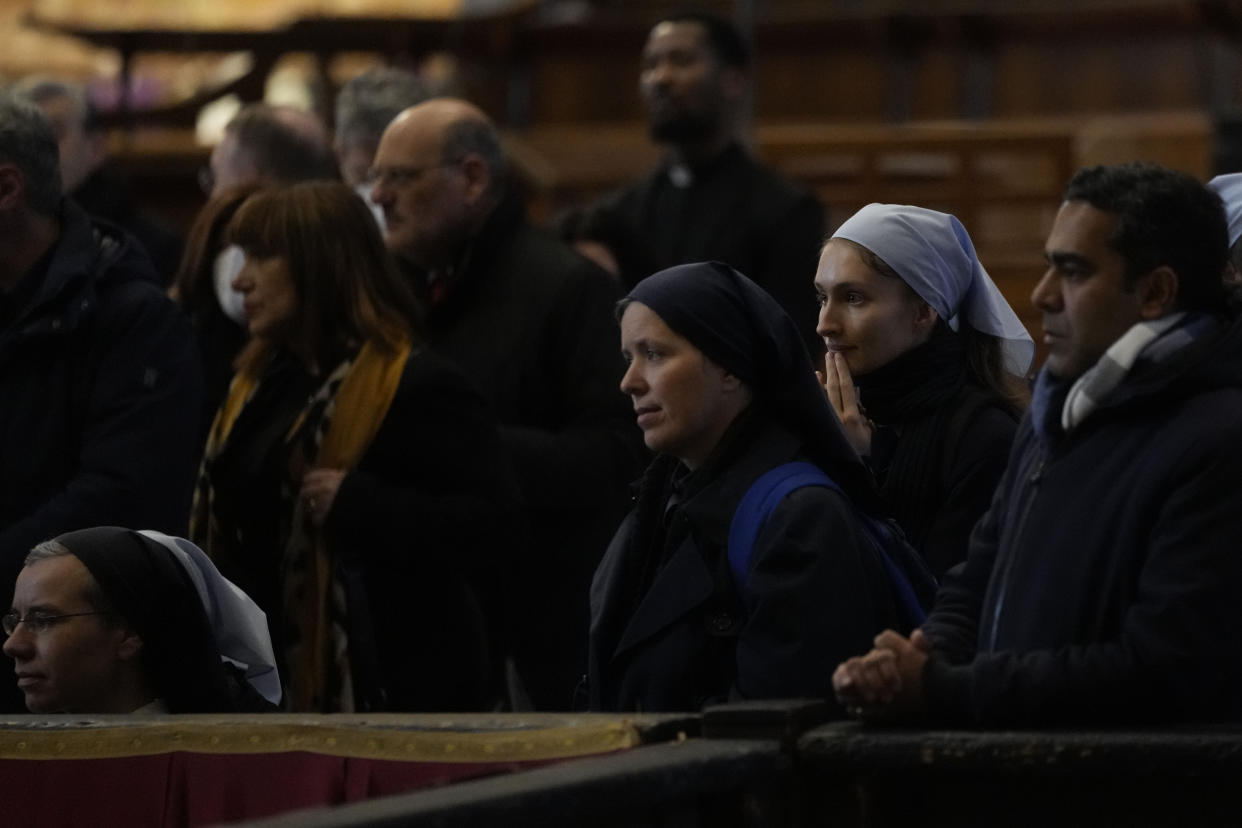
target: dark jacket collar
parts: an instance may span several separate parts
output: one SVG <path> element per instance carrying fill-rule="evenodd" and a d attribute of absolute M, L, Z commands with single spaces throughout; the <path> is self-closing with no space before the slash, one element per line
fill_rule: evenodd
<path fill-rule="evenodd" d="M 16 327 L 29 335 L 43 330 L 66 331 L 75 329 L 91 308 L 98 283 L 104 279 L 128 279 L 156 281 L 150 262 L 129 240 L 123 232 L 109 223 L 91 218 L 71 199 L 63 199 L 58 216 L 61 228 L 46 275 Z"/>
<path fill-rule="evenodd" d="M 688 478 L 686 498 L 680 507 L 692 530 L 691 537 L 677 548 L 657 575 L 626 625 L 614 652 L 614 657 L 657 633 L 709 599 L 715 593 L 718 577 L 709 562 L 724 554 L 727 544 L 729 527 L 738 504 L 745 493 L 759 476 L 770 469 L 799 457 L 801 442 L 782 426 L 759 421 L 739 424 L 744 427 L 736 436 L 741 445 L 735 444 L 726 462 L 712 470 L 707 462 L 699 471 L 712 473 L 710 479 L 698 485 Z M 646 550 L 650 554 L 657 554 L 656 550 Z M 611 604 L 618 603 L 614 595 Z"/>
<path fill-rule="evenodd" d="M 451 323 L 461 313 L 462 309 L 473 304 L 472 295 L 483 289 L 493 271 L 495 260 L 507 237 L 525 224 L 524 209 L 520 200 L 508 188 L 476 235 L 465 244 L 456 256 L 445 293 L 436 305 L 427 309 L 427 323 L 432 332 Z M 415 278 L 420 295 L 426 295 L 427 272 L 419 270 Z"/>

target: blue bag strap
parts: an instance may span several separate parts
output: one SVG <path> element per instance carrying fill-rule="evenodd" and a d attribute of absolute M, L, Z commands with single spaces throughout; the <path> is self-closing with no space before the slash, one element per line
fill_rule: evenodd
<path fill-rule="evenodd" d="M 782 499 L 795 490 L 808 486 L 826 487 L 844 496 L 878 554 L 894 592 L 898 611 L 905 623 L 912 629 L 921 625 L 926 619 L 926 613 L 906 572 L 892 557 L 889 550 L 893 545 L 902 542 L 885 522 L 859 510 L 837 484 L 820 468 L 809 462 L 795 461 L 774 468 L 759 477 L 742 498 L 731 521 L 727 550 L 731 574 L 739 595 L 746 601 L 750 559 L 760 530 L 767 519 Z"/>
<path fill-rule="evenodd" d="M 752 551 L 762 526 L 780 501 L 794 490 L 808 486 L 825 486 L 836 489 L 834 482 L 819 468 L 812 463 L 797 461 L 778 466 L 761 475 L 745 493 L 733 515 L 728 536 L 728 554 L 730 569 L 738 594 L 744 597 Z"/>

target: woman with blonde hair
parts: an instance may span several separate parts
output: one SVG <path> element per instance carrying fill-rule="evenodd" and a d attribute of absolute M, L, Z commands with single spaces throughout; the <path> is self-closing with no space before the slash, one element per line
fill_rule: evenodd
<path fill-rule="evenodd" d="M 241 294 L 251 340 L 238 358 L 236 376 L 210 430 L 197 492 L 191 533 L 230 578 L 247 590 L 269 614 L 286 685 L 286 708 L 300 711 L 479 709 L 491 703 L 492 659 L 476 587 L 500 543 L 512 546 L 514 495 L 493 415 L 485 402 L 455 368 L 421 347 L 414 329 L 415 301 L 392 265 L 368 207 L 346 186 L 335 182 L 313 182 L 257 193 L 243 204 L 229 225 L 228 238 L 243 250 L 246 261 L 232 284 Z"/>

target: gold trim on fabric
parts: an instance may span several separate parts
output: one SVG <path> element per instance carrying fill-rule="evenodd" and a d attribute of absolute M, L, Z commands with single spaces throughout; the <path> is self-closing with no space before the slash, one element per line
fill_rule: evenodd
<path fill-rule="evenodd" d="M 576 757 L 634 747 L 642 742 L 638 729 L 628 719 L 554 727 L 512 728 L 486 731 L 359 726 L 306 723 L 210 722 L 193 720 L 206 717 L 181 717 L 167 722 L 150 723 L 55 726 L 45 724 L 23 727 L 12 721 L 0 724 L 0 759 L 45 760 L 119 758 L 178 752 L 214 754 L 252 754 L 300 752 L 364 759 L 454 763 L 534 761 Z"/>

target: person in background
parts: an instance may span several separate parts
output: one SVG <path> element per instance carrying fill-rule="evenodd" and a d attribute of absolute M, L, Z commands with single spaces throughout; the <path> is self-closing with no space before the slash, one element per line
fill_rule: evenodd
<path fill-rule="evenodd" d="M 651 263 L 652 269 L 623 274 L 627 286 L 657 270 L 688 262 L 718 260 L 735 267 L 768 291 L 801 327 L 808 349 L 817 354 L 822 348 L 808 324 L 815 311 L 803 275 L 813 269 L 826 227 L 823 208 L 813 194 L 753 159 L 742 141 L 742 118 L 750 88 L 751 51 L 738 30 L 726 19 L 711 13 L 690 12 L 669 15 L 652 27 L 643 50 L 639 84 L 652 139 L 666 150 L 662 162 L 646 176 L 604 197 L 593 209 L 617 214 L 633 231 L 611 231 L 597 241 L 645 240 L 646 250 L 614 252 L 617 262 Z M 605 227 L 612 222 L 594 219 L 594 224 Z"/>
<path fill-rule="evenodd" d="M 294 107 L 253 103 L 243 107 L 226 125 L 222 139 L 213 149 L 203 183 L 205 192 L 210 195 L 248 184 L 279 185 L 308 180 L 336 180 L 340 177 L 329 131 L 315 114 Z"/>
<path fill-rule="evenodd" d="M 220 231 L 243 196 L 263 187 L 286 185 L 306 180 L 338 180 L 339 176 L 328 131 L 316 115 L 293 107 L 252 104 L 243 107 L 226 126 L 223 138 L 213 151 L 202 182 L 209 200 L 193 222 L 171 293 L 195 325 L 205 378 L 204 409 L 208 412 L 207 423 L 223 398 L 236 359 L 247 338 L 241 295 L 230 286 L 242 265 L 242 253 L 235 245 L 221 244 Z"/>
<path fill-rule="evenodd" d="M 201 382 L 190 326 L 158 287 L 149 258 L 114 227 L 91 220 L 73 201 L 62 196 L 56 137 L 43 111 L 18 96 L 0 92 L 0 247 L 0 457 L 0 594 L 10 595 L 26 554 L 38 543 L 67 531 L 114 521 L 183 533 L 190 497 Z M 0 682 L 0 709 L 14 711 L 23 707 L 12 679 Z"/>
<path fill-rule="evenodd" d="M 503 578 L 507 588 L 494 602 L 505 605 L 501 632 L 517 667 L 509 699 L 516 706 L 525 706 L 524 692 L 539 710 L 568 710 L 585 668 L 588 585 L 600 555 L 630 502 L 628 484 L 641 470 L 643 455 L 638 434 L 615 385 L 624 370 L 616 346 L 613 307 L 621 292 L 606 274 L 562 243 L 528 226 L 520 202 L 508 186 L 505 161 L 495 127 L 481 111 L 461 99 L 432 99 L 403 112 L 385 131 L 375 158 L 372 200 L 385 211 L 385 241 L 426 305 L 426 338 L 431 349 L 455 362 L 492 401 L 501 423 L 505 450 L 518 476 L 531 534 L 529 553 L 512 543 Z"/>
<path fill-rule="evenodd" d="M 244 592 L 222 577 L 204 553 L 188 541 L 151 531 L 133 531 L 117 527 L 96 527 L 67 533 L 38 545 L 27 556 L 17 580 L 10 610 L 3 616 L 4 653 L 14 660 L 19 688 L 31 713 L 72 713 L 76 714 L 266 712 L 280 701 L 280 688 L 265 616 Z"/>
<path fill-rule="evenodd" d="M 928 620 L 908 638 L 890 630 L 878 636 L 871 652 L 840 664 L 832 678 L 838 700 L 866 718 L 987 727 L 1134 724 L 1237 720 L 1242 711 L 1242 556 L 1237 555 L 1242 519 L 1236 500 L 1242 481 L 1242 325 L 1228 310 L 1222 276 L 1227 254 L 1227 227 L 1219 198 L 1194 178 L 1150 163 L 1084 168 L 1071 179 L 1045 246 L 1046 270 L 1031 297 L 1041 312 L 1048 353 L 992 505 L 973 532 L 968 559 L 945 577 Z"/>
<path fill-rule="evenodd" d="M 431 85 L 416 73 L 393 67 L 378 67 L 361 73 L 343 85 L 335 99 L 334 148 L 343 180 L 367 199 L 371 187 L 370 173 L 381 136 L 390 122 L 404 110 L 431 97 L 433 93 Z"/>
<path fill-rule="evenodd" d="M 242 294 L 251 339 L 239 358 L 237 375 L 213 423 L 204 455 L 191 525 L 192 537 L 269 615 L 289 709 L 304 712 L 485 710 L 492 707 L 496 677 L 477 587 L 511 540 L 524 533 L 492 410 L 458 369 L 423 345 L 414 327 L 414 299 L 391 262 L 368 208 L 341 182 L 307 182 L 258 192 L 240 206 L 226 235 L 244 251 L 244 264 L 233 285 Z"/>
<path fill-rule="evenodd" d="M 1034 343 L 979 261 L 966 229 L 951 215 L 913 206 L 870 204 L 843 223 L 824 246 L 814 284 L 820 307 L 817 330 L 827 349 L 823 375 L 828 396 L 854 448 L 870 465 L 892 514 L 937 577 L 965 558 L 970 532 L 987 508 L 1006 464 L 1022 402 L 1021 382 L 1033 359 Z"/>
<path fill-rule="evenodd" d="M 1224 206 L 1228 228 L 1229 258 L 1226 269 L 1225 279 L 1232 304 L 1236 307 L 1242 307 L 1242 246 L 1239 242 L 1242 238 L 1242 172 L 1217 176 L 1208 182 L 1208 186 L 1220 197 Z"/>
<path fill-rule="evenodd" d="M 641 281 L 621 304 L 621 348 L 629 363 L 620 388 L 630 398 L 647 446 L 658 455 L 643 477 L 636 504 L 609 546 L 592 582 L 589 687 L 591 709 L 610 711 L 690 711 L 709 703 L 741 699 L 827 695 L 831 685 L 820 665 L 869 641 L 880 630 L 898 623 L 897 609 L 878 550 L 869 543 L 854 507 L 878 509 L 879 500 L 866 469 L 847 442 L 817 381 L 796 327 L 779 305 L 754 283 L 723 263 L 698 263 L 670 268 Z M 752 487 L 768 473 L 796 460 L 809 461 L 835 480 L 841 490 L 813 485 L 786 493 L 763 522 L 747 560 L 735 565 L 733 518 Z"/>
<path fill-rule="evenodd" d="M 182 307 L 194 328 L 203 372 L 203 389 L 198 446 L 201 450 L 214 415 L 225 396 L 234 373 L 234 361 L 247 341 L 247 330 L 228 316 L 224 308 L 232 303 L 233 258 L 220 255 L 228 246 L 225 241 L 225 231 L 235 212 L 246 199 L 259 189 L 259 185 L 245 185 L 213 195 L 196 216 L 188 234 L 183 256 L 169 295 Z M 240 250 L 237 250 L 237 269 L 240 269 Z"/>
<path fill-rule="evenodd" d="M 57 136 L 63 192 L 72 198 L 91 216 L 111 222 L 134 237 L 153 262 L 159 286 L 166 287 L 171 281 L 181 254 L 181 241 L 176 231 L 140 208 L 137 198 L 129 181 L 108 164 L 107 135 L 100 126 L 98 116 L 82 86 L 43 77 L 30 77 L 17 84 L 16 90 L 41 108 L 48 117 Z"/>

